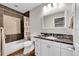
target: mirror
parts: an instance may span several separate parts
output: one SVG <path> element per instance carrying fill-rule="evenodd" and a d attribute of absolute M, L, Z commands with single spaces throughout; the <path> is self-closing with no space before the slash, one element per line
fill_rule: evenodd
<path fill-rule="evenodd" d="M 51 29 L 59 27 L 64 27 L 65 25 L 65 20 L 64 11 L 60 12 L 50 15 L 44 16 L 43 15 L 42 24 L 44 25 L 42 25 L 44 29 Z"/>
<path fill-rule="evenodd" d="M 42 21 L 43 25 L 43 28 L 46 29 L 52 29 L 54 25 L 53 22 L 53 17 L 51 16 L 44 16 Z"/>

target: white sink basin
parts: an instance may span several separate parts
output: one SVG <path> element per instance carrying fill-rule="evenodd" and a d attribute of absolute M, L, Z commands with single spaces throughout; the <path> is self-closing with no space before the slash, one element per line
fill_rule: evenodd
<path fill-rule="evenodd" d="M 55 37 L 51 36 L 45 38 L 49 39 L 53 39 L 51 40 L 57 39 Z"/>

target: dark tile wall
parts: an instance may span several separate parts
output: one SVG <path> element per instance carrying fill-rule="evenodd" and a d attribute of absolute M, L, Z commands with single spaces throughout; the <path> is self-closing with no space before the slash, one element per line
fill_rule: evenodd
<path fill-rule="evenodd" d="M 29 11 L 28 11 L 24 13 L 25 16 L 30 17 L 29 13 L 31 12 Z"/>
<path fill-rule="evenodd" d="M 24 24 L 23 18 L 21 18 L 21 33 L 19 35 L 18 33 L 16 34 L 6 35 L 6 40 L 5 38 L 6 43 L 12 42 L 15 41 L 20 40 L 24 38 L 24 27 L 23 22 Z"/>
<path fill-rule="evenodd" d="M 3 27 L 3 11 L 0 7 L 0 27 Z"/>
<path fill-rule="evenodd" d="M 3 14 L 8 15 L 13 17 L 22 18 L 23 16 L 24 15 L 14 10 L 4 6 L 0 4 L 0 27 L 3 27 Z"/>
<path fill-rule="evenodd" d="M 21 34 L 13 34 L 11 35 L 6 35 L 6 43 L 12 42 L 15 41 L 22 39 L 23 39 L 23 35 Z"/>
<path fill-rule="evenodd" d="M 21 18 L 23 16 L 19 14 L 8 10 L 8 12 L 5 8 L 4 13 L 6 15 L 8 15 L 14 17 Z"/>
<path fill-rule="evenodd" d="M 10 42 L 19 40 L 24 38 L 24 24 L 23 26 L 24 22 L 23 19 L 23 15 L 20 13 L 16 11 L 6 7 L 2 5 L 0 5 L 0 27 L 3 27 L 4 23 L 3 25 L 3 14 L 8 15 L 14 17 L 21 18 L 21 33 L 19 35 L 18 33 L 16 34 L 6 35 L 6 37 L 5 42 L 8 43 Z"/>

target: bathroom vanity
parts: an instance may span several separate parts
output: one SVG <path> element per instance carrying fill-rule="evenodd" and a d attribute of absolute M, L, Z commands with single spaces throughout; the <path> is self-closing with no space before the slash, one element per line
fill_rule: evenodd
<path fill-rule="evenodd" d="M 50 36 L 52 37 L 46 37 L 34 36 L 35 38 L 35 55 L 38 56 L 73 56 L 74 50 L 73 43 L 71 39 L 69 40 L 70 39 L 66 39 L 62 38 L 64 39 L 59 39 L 55 37 Z"/>
<path fill-rule="evenodd" d="M 66 56 L 70 56 L 75 55 L 79 56 L 79 33 L 78 35 L 79 31 L 79 4 L 73 4 L 72 3 L 64 5 L 66 6 L 65 9 L 61 10 L 63 8 L 53 9 L 52 7 L 51 11 L 48 11 L 48 9 L 45 9 L 49 12 L 44 12 L 46 13 L 42 15 L 43 11 L 42 12 L 43 8 L 42 6 L 41 6 L 37 8 L 32 10 L 30 14 L 32 15 L 30 16 L 34 16 L 30 19 L 31 21 L 31 25 L 30 23 L 31 27 L 30 26 L 31 30 L 31 39 L 34 40 L 35 40 L 35 55 L 38 56 L 45 55 L 49 56 L 47 55 L 53 55 L 51 56 L 55 55 L 58 56 L 56 55 L 61 56 L 59 55 L 63 56 L 62 55 Z M 60 39 L 62 40 L 58 39 L 51 39 L 51 36 L 50 38 L 42 37 L 38 36 L 40 32 L 49 33 L 54 33 L 63 34 L 72 35 L 73 37 L 73 39 L 72 40 L 68 40 L 64 39 L 65 40 Z M 54 20 L 59 18 L 60 18 L 62 19 L 60 20 L 58 21 L 57 19 L 56 21 Z M 38 15 L 33 12 L 37 11 L 38 13 Z M 62 17 L 64 17 L 64 20 L 63 19 Z M 64 21 L 62 22 L 61 20 L 62 20 Z M 56 11 L 59 10 L 61 11 Z M 36 25 L 35 23 L 36 21 Z M 36 35 L 35 37 L 34 35 L 35 35 Z M 33 39 L 33 35 L 34 37 Z M 64 25 L 63 23 L 64 22 Z"/>

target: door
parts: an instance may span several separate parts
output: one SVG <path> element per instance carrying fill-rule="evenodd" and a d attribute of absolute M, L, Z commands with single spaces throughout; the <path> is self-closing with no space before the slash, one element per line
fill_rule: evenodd
<path fill-rule="evenodd" d="M 73 52 L 69 51 L 65 49 L 61 49 L 61 56 L 73 56 Z"/>
<path fill-rule="evenodd" d="M 45 43 L 42 42 L 41 45 L 41 56 L 48 56 L 48 53 L 49 49 L 48 51 L 49 47 L 48 49 L 49 46 Z"/>
<path fill-rule="evenodd" d="M 47 51 L 49 51 L 48 55 L 51 56 L 60 56 L 60 47 L 58 47 L 50 45 L 49 47 L 48 45 L 49 50 Z"/>
<path fill-rule="evenodd" d="M 44 56 L 60 56 L 60 43 L 51 41 L 45 40 L 40 40 L 42 41 L 41 44 L 41 55 Z"/>

